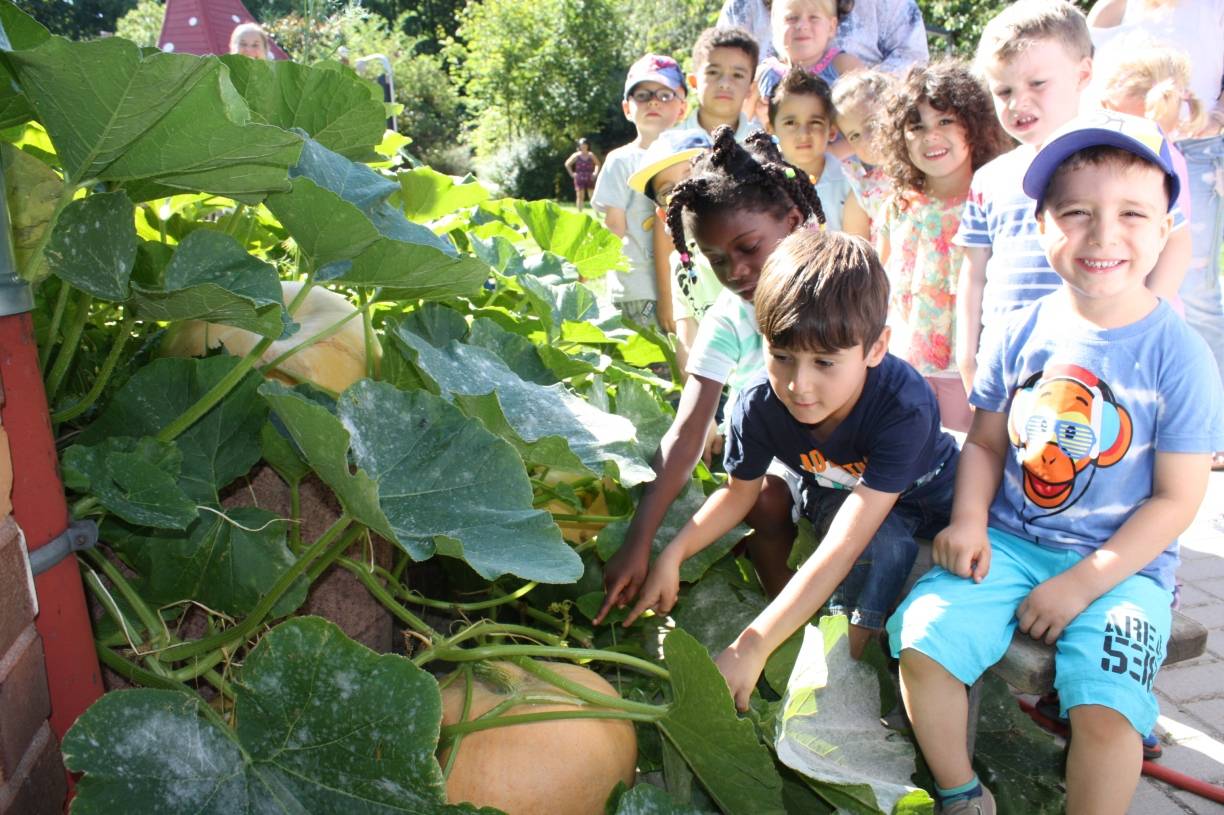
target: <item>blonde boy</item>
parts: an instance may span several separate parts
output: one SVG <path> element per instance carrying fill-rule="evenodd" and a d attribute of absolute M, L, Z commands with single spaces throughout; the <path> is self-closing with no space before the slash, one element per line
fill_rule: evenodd
<path fill-rule="evenodd" d="M 914 732 L 935 780 L 944 813 L 991 815 L 995 802 L 974 774 L 966 748 L 967 686 L 1004 655 L 1016 629 L 1056 646 L 1055 688 L 1072 728 L 1067 766 L 1067 812 L 1125 813 L 1140 775 L 1142 736 L 1152 730 L 1159 711 L 1151 686 L 1165 654 L 1178 553 L 1177 536 L 1189 525 L 1205 493 L 1211 452 L 1224 443 L 1224 412 L 1220 384 L 1205 342 L 1144 285 L 1172 229 L 1171 209 L 1179 186 L 1166 139 L 1152 122 L 1123 114 L 1097 112 L 1053 133 L 1023 177 L 1023 191 L 1037 201 L 1039 242 L 1061 282 L 1059 290 L 1008 316 L 988 337 L 971 400 L 977 411 L 960 459 L 951 522 L 933 541 L 935 568 L 922 578 L 888 624 L 891 648 L 900 658 L 902 690 Z"/>
<path fill-rule="evenodd" d="M 742 113 L 757 66 L 759 50 L 755 39 L 744 28 L 708 28 L 700 34 L 694 46 L 693 57 L 693 72 L 687 76 L 689 85 L 696 90 L 698 105 L 678 127 L 686 129 L 699 128 L 712 135 L 717 126 L 727 125 L 735 129 L 736 140 L 742 142 L 752 130 L 760 126 Z"/>
<path fill-rule="evenodd" d="M 966 388 L 971 390 L 981 334 L 1013 309 L 1020 308 L 1057 289 L 1061 282 L 1045 258 L 1037 239 L 1037 223 L 1031 200 L 1020 191 L 1020 182 L 1035 154 L 1051 133 L 1078 115 L 1081 95 L 1092 79 L 1092 46 L 1084 14 L 1064 0 L 1019 0 L 992 19 L 983 31 L 976 57 L 976 69 L 983 75 L 994 100 L 996 113 L 1005 131 L 1021 145 L 977 170 L 954 242 L 966 248 L 958 284 L 956 353 Z M 1174 231 L 1148 284 L 1158 294 L 1167 298 L 1175 294 L 1190 254 L 1189 235 L 1179 209 L 1174 209 Z"/>

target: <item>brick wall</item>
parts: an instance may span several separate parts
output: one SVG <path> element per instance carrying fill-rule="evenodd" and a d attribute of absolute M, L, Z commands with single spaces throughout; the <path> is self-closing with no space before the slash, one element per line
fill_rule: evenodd
<path fill-rule="evenodd" d="M 0 425 L 0 815 L 38 815 L 62 812 L 67 791 L 66 778 L 57 743 L 48 723 L 50 706 L 42 643 L 33 623 L 37 610 L 23 539 L 11 516 L 10 494 L 12 482 L 12 466 L 4 428 Z"/>

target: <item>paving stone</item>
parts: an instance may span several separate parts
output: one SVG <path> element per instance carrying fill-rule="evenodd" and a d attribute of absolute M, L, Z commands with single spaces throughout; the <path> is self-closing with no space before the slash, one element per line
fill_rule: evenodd
<path fill-rule="evenodd" d="M 1164 669 L 1157 675 L 1156 684 L 1165 695 L 1178 704 L 1202 698 L 1224 697 L 1224 683 L 1220 682 L 1224 671 L 1218 660 L 1186 666 L 1179 664 Z"/>
<path fill-rule="evenodd" d="M 1181 609 L 1182 613 L 1201 623 L 1210 629 L 1224 628 L 1224 602 L 1215 601 L 1199 606 Z"/>
<path fill-rule="evenodd" d="M 1196 737 L 1183 744 L 1171 744 L 1165 746 L 1163 755 L 1159 762 L 1162 766 L 1216 785 L 1224 784 L 1224 764 L 1220 760 L 1218 748 L 1224 747 L 1221 743 L 1204 734 Z"/>
<path fill-rule="evenodd" d="M 1178 571 L 1178 577 L 1185 582 L 1193 581 L 1197 583 L 1204 579 L 1224 577 L 1224 558 L 1211 554 L 1183 562 Z"/>
<path fill-rule="evenodd" d="M 1194 609 L 1204 605 L 1219 603 L 1221 599 L 1205 591 L 1194 583 L 1183 582 L 1180 591 L 1181 606 L 1180 610 L 1189 615 L 1190 609 Z"/>
<path fill-rule="evenodd" d="M 1202 722 L 1215 737 L 1224 739 L 1224 698 L 1185 703 L 1181 708 Z"/>
<path fill-rule="evenodd" d="M 1178 805 L 1182 807 L 1182 811 L 1196 815 L 1222 815 L 1224 811 L 1224 806 L 1188 792 L 1177 790 L 1172 790 L 1169 797 Z"/>
<path fill-rule="evenodd" d="M 1215 628 L 1208 631 L 1207 652 L 1218 658 L 1224 658 L 1224 628 Z M 1223 690 L 1224 688 L 1224 664 L 1220 664 L 1221 673 L 1220 678 L 1220 683 Z"/>
<path fill-rule="evenodd" d="M 1177 806 L 1166 791 L 1165 785 L 1142 778 L 1128 810 L 1128 815 L 1157 815 L 1157 813 L 1179 813 Z"/>
<path fill-rule="evenodd" d="M 1219 599 L 1224 601 L 1224 578 L 1212 578 L 1208 579 L 1195 580 L 1194 585 L 1198 588 Z"/>

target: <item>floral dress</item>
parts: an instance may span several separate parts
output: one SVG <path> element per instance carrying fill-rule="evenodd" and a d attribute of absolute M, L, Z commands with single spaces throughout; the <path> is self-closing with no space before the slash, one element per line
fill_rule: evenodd
<path fill-rule="evenodd" d="M 866 166 L 856 155 L 852 154 L 841 161 L 843 172 L 849 180 L 861 206 L 870 219 L 870 231 L 869 236 L 873 246 L 878 246 L 878 238 L 882 215 L 882 210 L 892 191 L 891 181 L 880 166 Z"/>
<path fill-rule="evenodd" d="M 890 285 L 889 323 L 892 327 L 891 352 L 906 360 L 925 376 L 955 375 L 957 370 L 954 351 L 956 285 L 965 250 L 951 242 L 959 226 L 961 209 L 966 196 L 944 199 L 929 197 L 917 190 L 891 194 L 883 206 L 880 227 L 881 246 L 887 246 L 886 270 Z"/>

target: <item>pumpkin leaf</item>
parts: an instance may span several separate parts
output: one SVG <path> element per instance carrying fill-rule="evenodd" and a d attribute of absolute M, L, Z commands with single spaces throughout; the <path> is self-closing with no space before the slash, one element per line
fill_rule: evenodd
<path fill-rule="evenodd" d="M 424 338 L 436 347 L 444 348 L 453 340 L 462 342 L 469 332 L 468 324 L 461 314 L 453 309 L 432 303 L 426 303 L 420 308 L 414 310 L 402 319 L 402 324 L 419 336 Z"/>
<path fill-rule="evenodd" d="M 585 285 L 575 282 L 559 284 L 552 284 L 528 275 L 522 275 L 518 279 L 534 312 L 549 327 L 560 331 L 569 324 L 574 324 L 566 338 L 572 341 L 610 342 L 604 333 L 587 321 L 595 319 L 599 313 L 599 306 L 593 293 Z"/>
<path fill-rule="evenodd" d="M 809 625 L 784 697 L 775 745 L 779 760 L 804 776 L 822 798 L 844 811 L 865 814 L 891 812 L 897 803 L 915 791 L 909 780 L 915 770 L 915 752 L 912 743 L 903 735 L 887 729 L 879 722 L 881 703 L 879 670 L 867 661 L 853 661 L 849 654 L 847 617 L 840 615 L 822 617 L 818 627 Z"/>
<path fill-rule="evenodd" d="M 50 33 L 46 28 L 7 0 L 0 3 L 0 52 L 33 48 L 50 38 Z M 25 96 L 13 80 L 13 76 L 7 65 L 0 59 L 0 128 L 6 128 L 26 122 L 34 116 Z"/>
<path fill-rule="evenodd" d="M 152 438 L 133 438 L 111 437 L 94 446 L 73 445 L 64 452 L 62 462 L 65 485 L 74 490 L 90 492 L 107 510 L 134 524 L 173 529 L 184 529 L 197 518 L 196 503 L 181 490 L 177 482 L 182 462 L 182 453 L 175 445 L 159 442 Z"/>
<path fill-rule="evenodd" d="M 54 143 L 68 180 L 75 184 L 95 178 L 114 182 L 141 182 L 146 197 L 160 197 L 167 189 L 209 192 L 233 197 L 258 196 L 268 191 L 287 189 L 288 168 L 297 160 L 302 139 L 278 127 L 250 123 L 250 110 L 231 84 L 221 62 L 215 58 L 146 50 L 118 37 L 76 42 L 53 36 L 35 48 L 8 52 L 7 59 L 29 102 Z"/>
<path fill-rule="evenodd" d="M 669 634 L 663 644 L 665 659 L 671 677 L 675 700 L 658 725 L 668 739 L 684 757 L 720 809 L 728 815 L 781 815 L 784 811 L 782 796 L 783 785 L 768 748 L 758 740 L 751 720 L 737 717 L 728 687 L 703 645 L 682 629 L 676 629 Z"/>
<path fill-rule="evenodd" d="M 38 283 L 47 273 L 45 266 L 31 267 L 32 253 L 37 247 L 64 192 L 64 184 L 56 172 L 44 162 L 9 144 L 0 144 L 0 159 L 3 169 L 6 196 L 11 222 L 13 248 L 19 275 L 29 283 Z M 0 91 L 0 107 L 4 103 Z"/>
<path fill-rule="evenodd" d="M 705 497 L 699 481 L 693 480 L 686 487 L 668 509 L 652 542 L 652 558 L 660 553 L 705 502 Z M 709 568 L 728 553 L 742 537 L 751 530 L 741 523 L 697 554 L 685 560 L 680 571 L 681 580 L 685 582 L 698 582 Z M 629 526 L 629 520 L 612 522 L 599 533 L 596 550 L 605 563 L 622 545 Z"/>
<path fill-rule="evenodd" d="M 404 214 L 410 219 L 419 222 L 430 221 L 464 208 L 476 205 L 490 197 L 488 190 L 477 181 L 465 179 L 457 183 L 455 178 L 438 172 L 428 167 L 419 167 L 396 175 L 402 190 L 399 196 Z"/>
<path fill-rule="evenodd" d="M 635 425 L 640 450 L 648 461 L 659 447 L 662 439 L 674 419 L 674 411 L 664 405 L 652 395 L 651 390 L 639 382 L 625 381 L 618 384 L 616 391 L 616 413 L 629 419 Z"/>
<path fill-rule="evenodd" d="M 250 108 L 252 121 L 276 126 L 286 130 L 300 129 L 309 135 L 311 139 L 339 154 L 358 161 L 375 159 L 377 155 L 373 148 L 381 142 L 386 128 L 386 113 L 381 99 L 372 99 L 367 83 L 349 70 L 336 70 L 285 60 L 254 60 L 235 55 L 225 55 L 220 58 L 228 69 L 231 82 Z"/>
<path fill-rule="evenodd" d="M 566 211 L 552 201 L 513 201 L 514 211 L 526 226 L 531 237 L 541 249 L 563 257 L 575 266 L 582 276 L 588 278 L 598 277 L 612 270 L 624 270 L 628 268 L 619 238 L 590 216 Z"/>
<path fill-rule="evenodd" d="M 267 414 L 267 407 L 255 396 L 261 377 L 250 372 L 229 394 L 175 440 L 175 444 L 183 452 L 179 485 L 188 496 L 200 504 L 217 505 L 219 491 L 252 468 L 259 458 L 259 433 Z M 97 420 L 86 429 L 78 439 L 80 444 L 93 445 L 113 436 L 153 436 L 190 407 L 238 364 L 239 360 L 228 355 L 200 359 L 165 358 L 156 360 L 135 372 L 113 397 Z"/>
<path fill-rule="evenodd" d="M 473 346 L 484 348 L 494 353 L 516 374 L 525 381 L 547 386 L 559 382 L 557 376 L 545 365 L 538 352 L 537 347 L 524 337 L 506 330 L 489 318 L 481 317 L 472 322 L 468 342 Z"/>
<path fill-rule="evenodd" d="M 215 714 L 207 715 L 200 697 L 175 691 L 139 689 L 106 693 L 79 718 L 62 742 L 66 765 L 82 776 L 72 808 L 80 815 L 108 815 L 115 812 L 191 812 L 206 815 L 249 815 L 323 813 L 472 813 L 473 807 L 446 805 L 442 775 L 435 756 L 441 717 L 441 699 L 435 679 L 399 655 L 377 655 L 349 639 L 334 625 L 317 617 L 289 620 L 266 634 L 245 660 L 234 681 L 236 728 L 223 725 Z"/>
<path fill-rule="evenodd" d="M 974 758 L 974 764 L 982 780 L 995 794 L 999 812 L 1005 815 L 1051 815 L 1065 811 L 1065 795 L 1062 789 L 1062 751 L 1053 738 L 1021 711 L 1005 682 L 989 672 L 985 675 Z"/>
<path fill-rule="evenodd" d="M 532 461 L 542 463 L 533 451 L 566 469 L 582 469 L 573 465 L 575 459 L 593 473 L 602 474 L 605 461 L 616 465 L 623 483 L 630 485 L 653 479 L 654 473 L 641 459 L 635 445 L 633 425 L 627 420 L 600 410 L 560 385 L 543 386 L 525 381 L 507 367 L 503 361 L 486 349 L 452 341 L 445 349 L 436 348 L 400 323 L 390 331 L 399 348 L 416 367 L 436 384 L 442 394 L 458 401 L 460 397 L 489 397 L 478 401 L 466 400 L 465 407 L 477 410 L 495 433 L 513 429 L 512 443 Z M 547 450 L 532 446 L 546 440 Z M 501 418 L 496 418 L 493 409 L 494 399 Z"/>
<path fill-rule="evenodd" d="M 164 271 L 161 288 L 134 287 L 134 303 L 140 316 L 147 320 L 166 321 L 196 319 L 238 327 L 266 337 L 281 338 L 290 322 L 282 303 L 282 292 L 276 268 L 247 253 L 237 241 L 225 234 L 203 229 L 189 233 L 175 251 Z"/>
<path fill-rule="evenodd" d="M 564 542 L 549 513 L 532 508 L 532 489 L 521 461 L 511 446 L 439 398 L 423 391 L 404 392 L 386 384 L 363 380 L 350 387 L 337 401 L 337 417 L 282 386 L 268 382 L 260 389 L 317 472 L 335 491 L 349 512 L 387 538 L 397 541 L 415 560 L 426 560 L 438 551 L 461 558 L 488 580 L 507 573 L 542 582 L 573 582 L 582 574 L 581 559 Z M 350 474 L 346 452 L 350 449 L 357 473 Z"/>
<path fill-rule="evenodd" d="M 285 521 L 272 513 L 254 507 L 238 507 L 221 510 L 214 507 L 201 510 L 195 522 L 182 532 L 135 527 L 107 520 L 103 526 L 103 537 L 142 577 L 139 586 L 142 596 L 162 606 L 191 599 L 219 612 L 239 617 L 250 612 L 296 559 L 286 544 Z M 305 601 L 309 583 L 300 577 L 271 610 L 274 618 L 290 614 Z"/>
<path fill-rule="evenodd" d="M 609 809 L 609 815 L 705 815 L 705 811 L 678 802 L 671 798 L 665 790 L 648 783 L 639 783 L 630 789 L 621 791 L 618 796 L 608 802 L 616 807 Z"/>
<path fill-rule="evenodd" d="M 294 443 L 278 428 L 284 425 L 271 419 L 261 428 L 260 441 L 262 458 L 271 466 L 284 481 L 291 484 L 298 483 L 310 474 L 311 469 L 302 458 L 300 452 Z"/>
<path fill-rule="evenodd" d="M 704 645 L 711 656 L 715 657 L 730 644 L 767 605 L 768 601 L 756 583 L 745 579 L 733 559 L 724 559 L 713 566 L 682 595 L 672 613 L 675 623 Z"/>
<path fill-rule="evenodd" d="M 45 252 L 50 271 L 71 285 L 98 298 L 114 302 L 124 302 L 129 298 L 130 280 L 136 257 L 137 241 L 134 223 L 134 206 L 125 192 L 100 193 L 70 202 L 62 212 L 53 230 Z"/>

